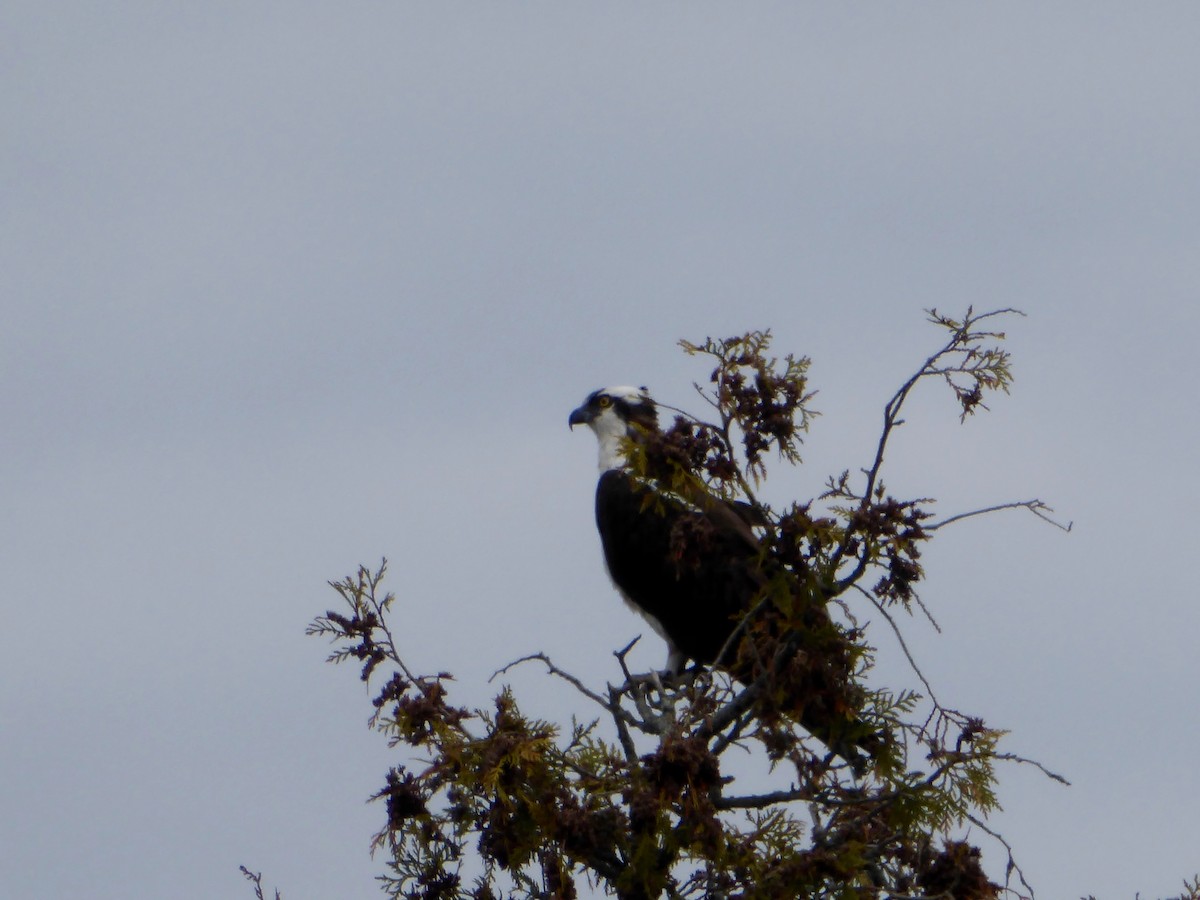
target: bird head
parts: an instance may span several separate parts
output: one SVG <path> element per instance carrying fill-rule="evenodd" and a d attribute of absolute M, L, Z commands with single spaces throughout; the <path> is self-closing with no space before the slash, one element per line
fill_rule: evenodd
<path fill-rule="evenodd" d="M 570 414 L 569 426 L 586 425 L 596 434 L 599 443 L 601 471 L 623 467 L 626 463 L 622 442 L 627 438 L 636 438 L 643 431 L 656 431 L 658 427 L 656 405 L 645 387 L 616 386 L 596 390 L 585 399 L 584 403 Z"/>

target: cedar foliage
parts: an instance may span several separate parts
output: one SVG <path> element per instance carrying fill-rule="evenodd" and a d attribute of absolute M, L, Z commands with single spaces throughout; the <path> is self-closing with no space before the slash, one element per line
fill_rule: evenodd
<path fill-rule="evenodd" d="M 893 498 L 882 481 L 885 455 L 912 389 L 927 381 L 947 384 L 965 420 L 1011 384 L 1010 357 L 994 324 L 1016 310 L 968 311 L 959 319 L 928 311 L 944 340 L 885 405 L 881 433 L 867 466 L 830 477 L 821 496 L 776 510 L 756 497 L 771 458 L 798 465 L 802 440 L 814 416 L 806 357 L 771 357 L 769 331 L 680 345 L 711 368 L 706 382 L 695 386 L 712 410 L 708 421 L 682 414 L 663 433 L 629 448 L 636 474 L 681 497 L 704 491 L 741 504 L 760 533 L 770 582 L 739 626 L 731 658 L 756 661 L 733 679 L 721 670 L 691 670 L 674 679 L 631 673 L 618 650 L 621 684 L 591 688 L 542 653 L 509 664 L 535 662 L 576 688 L 587 711 L 569 725 L 530 718 L 506 687 L 488 709 L 467 709 L 452 702 L 449 675 L 412 673 L 388 623 L 395 598 L 382 587 L 387 563 L 332 583 L 342 606 L 314 620 L 308 631 L 335 641 L 331 662 L 360 662 L 362 680 L 375 686 L 371 725 L 405 751 L 375 796 L 386 815 L 372 846 L 386 857 L 385 891 L 394 898 L 559 900 L 604 893 L 626 900 L 661 898 L 984 898 L 1033 896 L 1006 842 L 984 820 L 997 806 L 998 763 L 1039 764 L 999 750 L 1003 732 L 939 702 L 910 655 L 924 692 L 868 686 L 864 679 L 876 653 L 867 619 L 887 625 L 884 641 L 908 654 L 901 627 L 905 617 L 920 611 L 921 549 L 942 527 L 965 516 L 1020 506 L 1052 522 L 1041 500 L 1022 501 L 933 521 L 929 499 Z M 853 732 L 839 737 L 871 748 L 871 758 L 854 767 L 804 730 L 792 706 L 799 689 Z M 734 749 L 776 782 L 772 790 L 740 794 L 728 772 Z M 1005 856 L 1005 884 L 992 882 L 981 864 L 982 849 L 961 838 L 966 826 Z M 703 534 L 680 534 L 679 559 L 703 550 Z M 814 608 L 826 624 L 813 639 Z"/>

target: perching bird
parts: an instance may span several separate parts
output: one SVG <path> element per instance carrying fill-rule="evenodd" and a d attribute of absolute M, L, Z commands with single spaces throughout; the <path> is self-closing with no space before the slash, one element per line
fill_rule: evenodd
<path fill-rule="evenodd" d="M 757 604 L 768 581 L 764 547 L 740 508 L 701 489 L 686 498 L 659 489 L 651 479 L 638 477 L 629 469 L 628 442 L 644 442 L 659 432 L 656 406 L 645 388 L 622 386 L 596 390 L 569 416 L 569 426 L 588 425 L 598 438 L 600 474 L 596 495 L 596 518 L 608 571 L 620 595 L 668 643 L 668 672 L 679 673 L 688 659 L 705 665 L 717 664 L 745 683 L 754 679 L 751 661 L 738 653 L 741 634 L 731 640 L 740 622 Z M 841 734 L 864 732 L 855 719 L 857 689 L 850 681 L 845 639 L 833 626 L 823 605 L 809 602 L 804 618 L 812 627 L 816 646 L 794 656 L 809 667 L 795 678 L 799 694 L 784 704 L 807 729 L 860 771 L 864 761 L 852 745 L 870 750 L 879 744 L 879 735 L 870 734 L 843 740 Z"/>

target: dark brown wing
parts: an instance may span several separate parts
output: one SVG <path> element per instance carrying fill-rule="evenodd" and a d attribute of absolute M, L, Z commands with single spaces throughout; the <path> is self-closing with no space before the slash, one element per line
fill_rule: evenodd
<path fill-rule="evenodd" d="M 597 523 L 611 577 L 628 600 L 658 621 L 676 649 L 697 662 L 713 663 L 742 615 L 749 609 L 764 581 L 758 566 L 760 546 L 747 523 L 717 499 L 707 511 L 687 508 L 677 499 L 659 494 L 619 470 L 602 474 L 596 496 Z"/>

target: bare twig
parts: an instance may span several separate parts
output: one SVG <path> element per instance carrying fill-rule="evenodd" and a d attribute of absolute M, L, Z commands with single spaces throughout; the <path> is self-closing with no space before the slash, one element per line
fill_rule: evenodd
<path fill-rule="evenodd" d="M 925 531 L 932 532 L 952 523 L 968 518 L 1008 509 L 1025 509 L 1052 525 L 1066 532 L 1071 532 L 1074 523 L 1069 521 L 1065 525 L 1046 514 L 1054 510 L 1038 498 L 1025 501 L 1017 501 L 1005 503 L 957 514 L 935 523 L 924 526 Z"/>
<path fill-rule="evenodd" d="M 618 689 L 610 685 L 608 689 L 610 702 L 608 708 L 614 722 L 626 761 L 631 765 L 637 762 L 638 758 L 637 750 L 624 717 L 621 713 L 620 696 Z"/>
<path fill-rule="evenodd" d="M 1016 755 L 1009 753 L 994 753 L 993 758 L 999 760 L 1010 761 L 1022 764 L 1032 765 L 1037 768 L 1048 777 L 1066 786 L 1072 785 L 1066 778 L 1050 770 L 1038 761 Z"/>
<path fill-rule="evenodd" d="M 757 717 L 753 709 L 748 709 L 736 717 L 728 731 L 722 734 L 712 746 L 711 751 L 715 756 L 719 756 L 730 746 L 738 742 L 747 726 Z"/>
<path fill-rule="evenodd" d="M 490 683 L 516 666 L 529 662 L 542 662 L 550 673 L 572 685 L 579 692 L 603 708 L 617 714 L 610 702 L 585 686 L 580 679 L 555 665 L 545 653 L 539 652 L 522 657 L 511 662 L 494 672 L 489 679 Z M 638 724 L 633 718 L 629 717 L 630 724 Z"/>
<path fill-rule="evenodd" d="M 242 865 L 238 867 L 247 880 L 251 882 L 255 885 L 255 894 L 256 900 L 264 900 L 264 895 L 262 885 L 262 873 L 252 873 L 246 866 Z M 277 888 L 274 893 L 275 900 L 281 900 L 281 895 Z"/>
<path fill-rule="evenodd" d="M 634 638 L 624 647 L 617 651 L 613 651 L 613 655 L 615 656 L 626 679 L 627 683 L 632 682 L 634 676 L 631 673 L 626 662 L 627 655 L 640 640 L 641 634 Z"/>
<path fill-rule="evenodd" d="M 1022 886 L 1027 892 L 1027 900 L 1035 900 L 1034 890 L 1028 882 L 1019 866 L 1016 862 L 1011 845 L 1001 834 L 988 826 L 977 817 L 969 813 L 965 816 L 973 825 L 979 828 L 1003 846 L 1007 852 L 1006 874 L 1005 872 L 1006 890 L 1012 890 L 1007 886 L 1014 871 Z M 1018 898 L 1023 896 L 1017 893 Z"/>
<path fill-rule="evenodd" d="M 851 585 L 871 602 L 884 617 L 891 628 L 910 666 L 921 682 L 925 689 L 930 700 L 936 708 L 942 709 L 941 705 L 937 700 L 932 687 L 930 683 L 916 662 L 904 639 L 902 632 L 894 619 L 887 610 L 874 596 L 859 585 Z"/>

